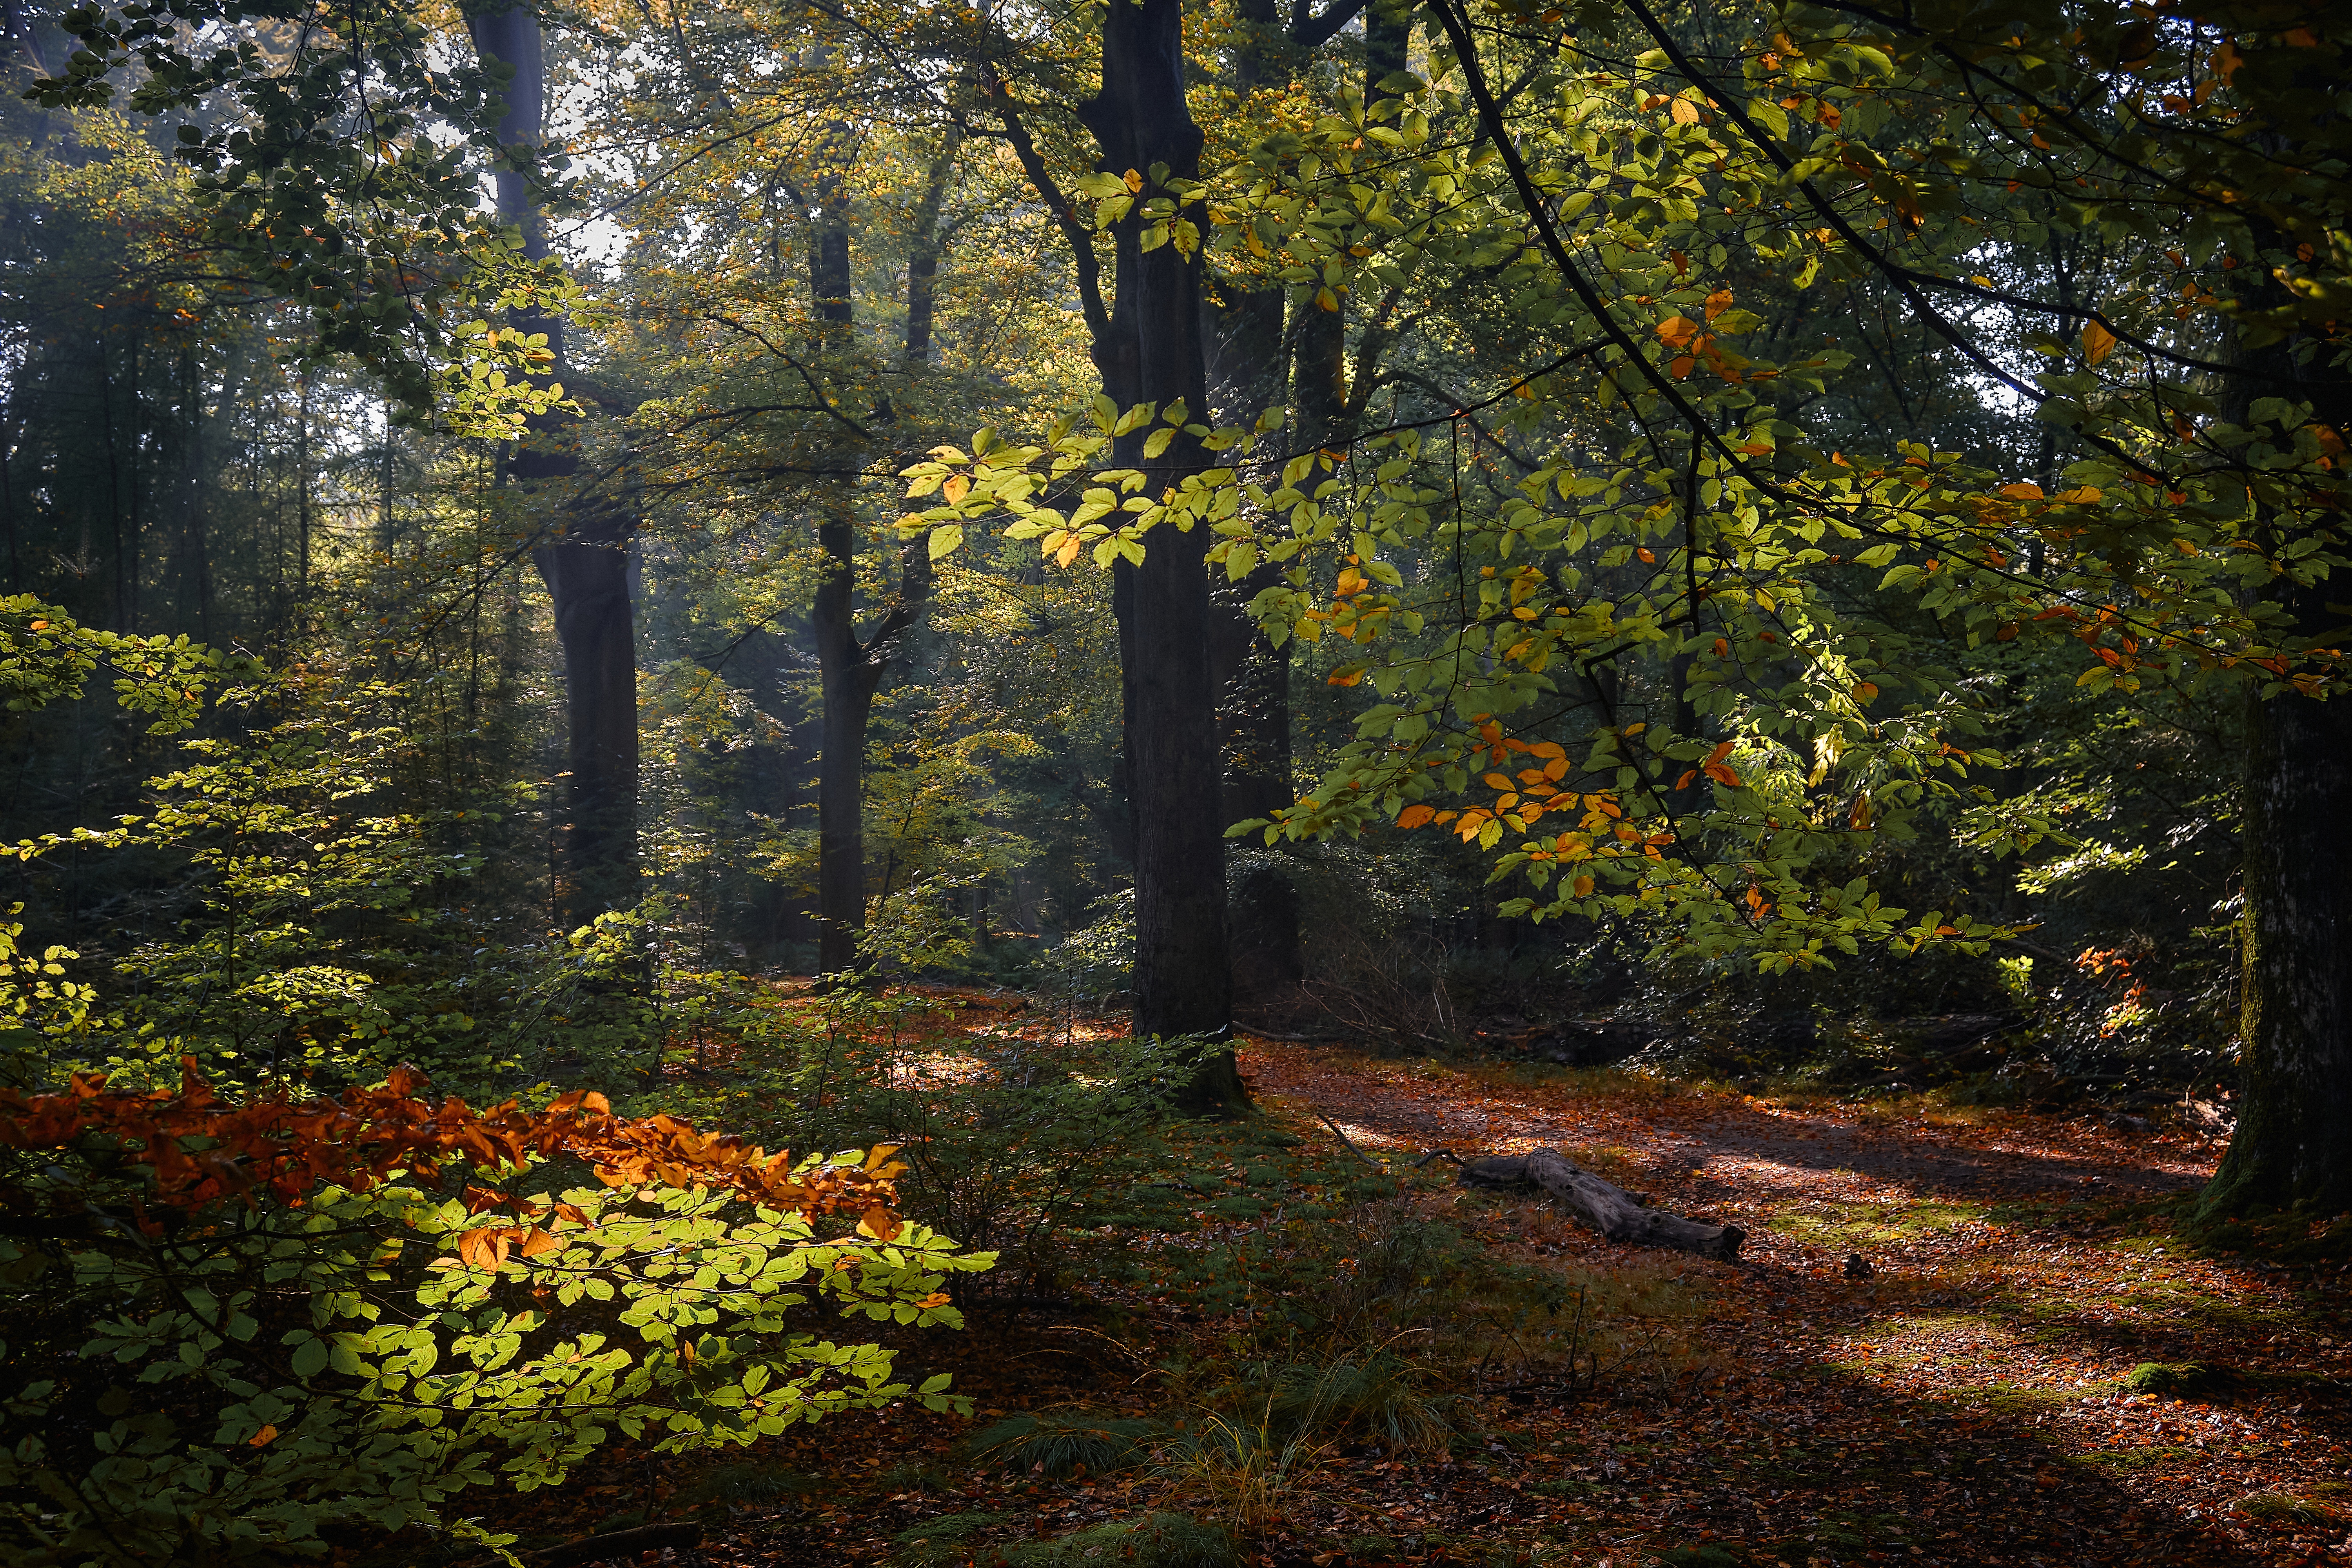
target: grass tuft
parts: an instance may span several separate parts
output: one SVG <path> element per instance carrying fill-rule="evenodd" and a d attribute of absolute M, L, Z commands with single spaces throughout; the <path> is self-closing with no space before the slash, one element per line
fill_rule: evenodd
<path fill-rule="evenodd" d="M 1108 1416 L 1081 1409 L 1016 1414 L 968 1438 L 967 1450 L 976 1463 L 1024 1470 L 1035 1469 L 1053 1479 L 1105 1474 L 1139 1463 L 1149 1456 L 1149 1444 L 1166 1431 L 1162 1424 L 1148 1419 Z"/>

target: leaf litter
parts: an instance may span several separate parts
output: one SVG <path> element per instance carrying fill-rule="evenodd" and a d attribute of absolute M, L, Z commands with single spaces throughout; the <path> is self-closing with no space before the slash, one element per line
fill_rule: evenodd
<path fill-rule="evenodd" d="M 835 1418 L 760 1446 L 753 1463 L 795 1483 L 730 1501 L 669 1460 L 582 1492 L 638 1506 L 611 1518 L 700 1517 L 705 1545 L 667 1559 L 729 1568 L 786 1563 L 907 1561 L 906 1532 L 974 1521 L 968 1550 L 951 1530 L 923 1550 L 925 1563 L 987 1563 L 991 1545 L 1181 1508 L 1213 1518 L 1218 1500 L 1167 1465 L 1066 1478 L 975 1464 L 961 1440 L 1008 1415 L 1067 1408 L 1167 1421 L 1173 1394 L 1235 1375 L 1265 1350 L 1281 1291 L 1344 1295 L 1361 1258 L 1301 1260 L 1314 1235 L 1381 1203 L 1404 1208 L 1526 1279 L 1557 1279 L 1541 1311 L 1487 1317 L 1419 1354 L 1454 1405 L 1450 1444 L 1406 1454 L 1343 1434 L 1313 1448 L 1250 1519 L 1239 1561 L 1272 1568 L 1400 1562 L 1792 1568 L 1840 1563 L 2291 1565 L 2352 1561 L 2352 1457 L 2347 1451 L 2352 1343 L 2337 1264 L 2296 1268 L 2198 1253 L 2174 1235 L 2169 1213 L 2210 1175 L 2217 1144 L 2191 1135 L 2126 1137 L 2083 1120 L 1903 1102 L 1781 1101 L 1616 1072 L 1395 1060 L 1326 1047 L 1246 1040 L 1241 1061 L 1263 1114 L 1240 1127 L 1183 1129 L 1170 1139 L 1163 1220 L 1123 1238 L 1139 1268 L 1072 1282 L 1066 1300 L 980 1300 L 966 1333 L 908 1342 L 901 1353 L 976 1399 L 973 1424 L 908 1410 Z M 1539 1202 L 1458 1188 L 1430 1150 L 1465 1156 L 1554 1145 L 1660 1205 L 1748 1230 L 1741 1264 L 1720 1264 L 1611 1245 Z M 509 1522 L 547 1540 L 583 1531 L 578 1498 L 552 1497 Z"/>

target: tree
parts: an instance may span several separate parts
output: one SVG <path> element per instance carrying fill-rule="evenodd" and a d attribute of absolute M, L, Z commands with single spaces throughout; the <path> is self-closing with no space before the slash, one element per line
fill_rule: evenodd
<path fill-rule="evenodd" d="M 2341 807 L 2338 628 L 2315 596 L 2340 548 L 2336 214 L 2324 81 L 2339 44 L 2322 22 L 2221 10 L 2176 27 L 2120 8 L 2058 21 L 2013 8 L 1881 14 L 1860 7 L 1663 19 L 1639 0 L 1563 37 L 1544 15 L 1480 29 L 1450 0 L 1433 0 L 1433 82 L 1395 102 L 1358 107 L 1268 150 L 1277 181 L 1209 183 L 1220 243 L 1283 235 L 1288 261 L 1348 285 L 1433 294 L 1470 275 L 1503 289 L 1521 332 L 1491 391 L 1434 385 L 1357 441 L 1372 479 L 1318 488 L 1299 458 L 1272 485 L 1231 468 L 1124 508 L 1038 509 L 1036 478 L 1095 465 L 1107 444 L 1064 423 L 1044 445 L 980 455 L 955 521 L 1003 508 L 1051 551 L 1131 553 L 1151 529 L 1213 527 L 1229 575 L 1283 562 L 1287 586 L 1255 601 L 1272 635 L 1355 643 L 1330 679 L 1375 694 L 1338 767 L 1269 837 L 1446 826 L 1527 889 L 1504 908 L 1538 919 L 1643 920 L 1675 952 L 1752 955 L 1768 973 L 1818 968 L 1869 944 L 1978 951 L 2009 933 L 1969 912 L 1888 909 L 1863 879 L 1830 879 L 1853 847 L 1949 809 L 1979 848 L 2021 853 L 2066 837 L 1979 781 L 1987 705 L 1955 664 L 1968 647 L 2055 634 L 2090 651 L 2081 684 L 2126 700 L 2154 670 L 2256 700 L 2249 783 L 2247 1118 L 2211 1202 L 2340 1201 L 2345 1138 L 2340 879 L 2319 823 Z M 1853 354 L 1839 341 L 1771 360 L 1734 346 L 1826 274 L 1868 287 L 1933 343 L 1909 378 L 1924 393 L 1963 374 L 1994 385 L 2036 420 L 1973 453 L 1908 440 L 1876 457 L 1825 445 L 1808 411 Z M 1339 178 L 1353 221 L 1297 226 Z M 1433 128 L 1468 120 L 1475 151 L 1454 153 Z M 1104 480 L 1124 486 L 1134 459 L 1117 446 Z M 1743 292 L 1724 281 L 1737 257 L 1757 278 Z"/>

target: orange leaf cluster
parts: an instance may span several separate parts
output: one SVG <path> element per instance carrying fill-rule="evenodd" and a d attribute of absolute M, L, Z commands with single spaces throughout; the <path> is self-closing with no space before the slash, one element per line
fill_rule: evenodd
<path fill-rule="evenodd" d="M 320 1184 L 333 1183 L 362 1191 L 400 1172 L 432 1180 L 447 1162 L 462 1160 L 479 1167 L 520 1167 L 530 1159 L 567 1156 L 586 1163 L 611 1187 L 649 1184 L 720 1189 L 769 1207 L 808 1215 L 856 1212 L 886 1241 L 899 1225 L 890 1209 L 893 1148 L 877 1148 L 859 1169 L 828 1167 L 796 1173 L 789 1152 L 771 1155 L 728 1134 L 707 1134 L 672 1116 L 625 1117 L 600 1092 L 573 1090 L 536 1113 L 512 1101 L 478 1111 L 457 1097 L 421 1098 L 430 1085 L 415 1068 L 396 1068 L 386 1086 L 297 1100 L 283 1088 L 235 1105 L 218 1097 L 190 1058 L 183 1058 L 183 1082 L 176 1090 L 109 1090 L 104 1075 L 79 1074 L 67 1093 L 32 1096 L 0 1088 L 0 1148 L 63 1151 L 104 1139 L 125 1163 L 152 1172 L 152 1201 L 174 1208 L 196 1208 L 231 1196 L 299 1203 Z M 469 1187 L 468 1207 L 524 1206 L 488 1188 Z"/>

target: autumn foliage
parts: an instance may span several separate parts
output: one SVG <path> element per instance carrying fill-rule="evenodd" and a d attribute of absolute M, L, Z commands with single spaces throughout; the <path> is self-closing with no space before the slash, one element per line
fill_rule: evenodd
<path fill-rule="evenodd" d="M 67 1092 L 42 1096 L 0 1088 L 0 1147 L 28 1151 L 107 1150 L 116 1161 L 148 1175 L 152 1205 L 191 1210 L 230 1197 L 254 1202 L 266 1195 L 296 1205 L 323 1184 L 364 1191 L 401 1172 L 431 1181 L 453 1160 L 488 1169 L 519 1168 L 535 1159 L 568 1158 L 589 1166 L 608 1187 L 633 1187 L 648 1183 L 724 1191 L 777 1211 L 803 1215 L 856 1214 L 877 1237 L 887 1242 L 900 1227 L 890 1209 L 891 1147 L 877 1147 L 859 1169 L 823 1166 L 796 1172 L 789 1151 L 772 1155 L 729 1134 L 707 1134 L 670 1115 L 622 1116 L 599 1091 L 572 1091 L 536 1113 L 512 1100 L 478 1111 L 455 1095 L 432 1099 L 423 1074 L 404 1066 L 384 1085 L 297 1100 L 284 1086 L 234 1104 L 216 1093 L 188 1058 L 177 1090 L 110 1090 L 104 1074 L 76 1074 Z M 485 1187 L 468 1186 L 467 1205 L 477 1212 L 501 1205 L 578 1221 L 562 1204 L 542 1209 Z M 28 1200 L 22 1189 L 0 1185 L 0 1204 L 21 1208 Z M 555 1244 L 541 1232 L 540 1240 L 517 1233 L 526 1256 Z M 151 1235 L 161 1235 L 161 1224 L 142 1213 L 141 1225 Z"/>

